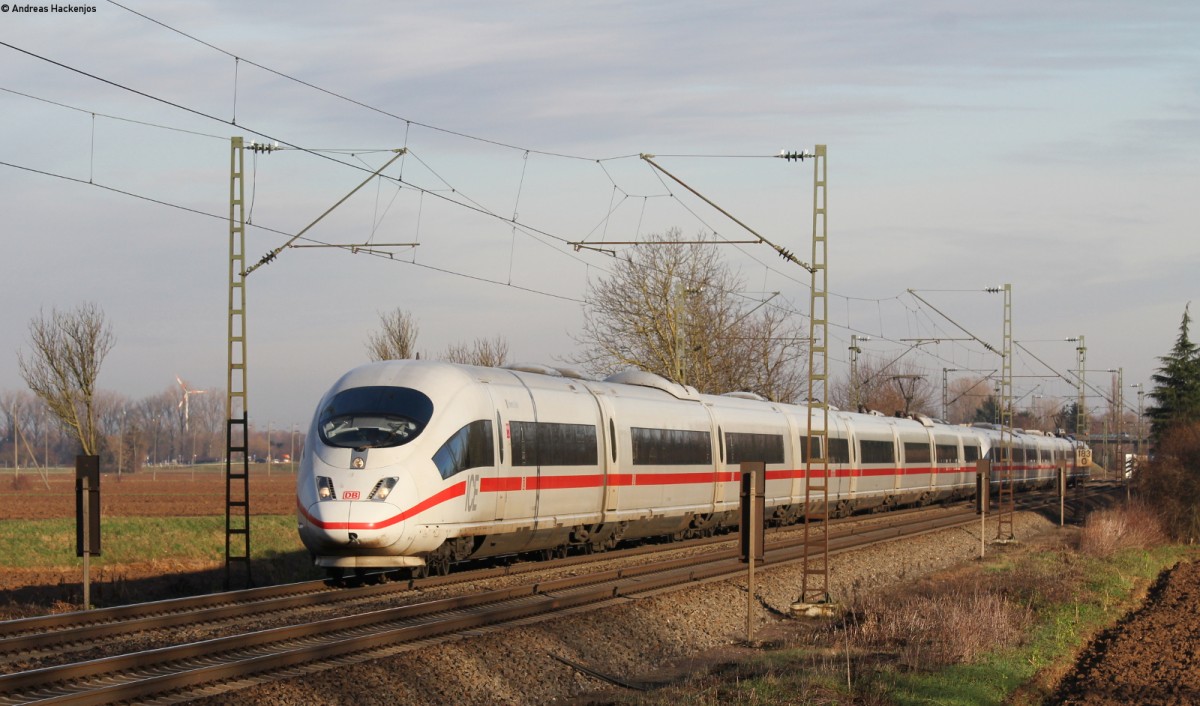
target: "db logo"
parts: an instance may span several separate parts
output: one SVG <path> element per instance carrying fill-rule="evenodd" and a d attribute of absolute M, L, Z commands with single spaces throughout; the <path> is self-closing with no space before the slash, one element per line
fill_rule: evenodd
<path fill-rule="evenodd" d="M 355 490 L 351 491 L 349 490 L 343 492 L 343 500 L 360 500 L 360 491 Z"/>

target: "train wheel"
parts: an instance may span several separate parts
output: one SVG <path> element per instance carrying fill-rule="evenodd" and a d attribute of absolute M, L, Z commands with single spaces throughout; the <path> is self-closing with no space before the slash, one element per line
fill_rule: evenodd
<path fill-rule="evenodd" d="M 450 561 L 448 556 L 442 555 L 438 555 L 433 561 L 433 563 L 430 567 L 430 574 L 436 576 L 444 576 L 450 574 Z"/>
<path fill-rule="evenodd" d="M 452 554 L 453 550 L 449 544 L 444 544 L 426 557 L 426 564 L 429 575 L 436 576 L 444 576 L 449 574 L 452 561 Z"/>
<path fill-rule="evenodd" d="M 326 570 L 326 584 L 340 586 L 344 585 L 344 569 L 340 567 L 328 567 Z"/>
<path fill-rule="evenodd" d="M 549 561 L 564 558 L 568 555 L 569 550 L 568 545 L 564 544 L 553 547 L 544 549 L 538 552 L 538 558 L 543 561 Z"/>

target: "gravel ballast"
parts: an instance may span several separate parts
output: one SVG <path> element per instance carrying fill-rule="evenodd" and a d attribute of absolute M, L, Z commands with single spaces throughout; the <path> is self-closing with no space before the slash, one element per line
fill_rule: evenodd
<path fill-rule="evenodd" d="M 745 642 L 746 633 L 746 578 L 708 582 L 687 589 L 621 602 L 598 612 L 582 612 L 530 624 L 481 631 L 466 637 L 418 646 L 381 659 L 336 666 L 289 679 L 252 686 L 232 694 L 215 695 L 202 703 L 246 702 L 284 704 L 537 704 L 568 700 L 612 685 L 570 666 L 576 663 L 613 678 L 636 682 L 658 670 L 682 663 L 703 653 Z M 979 524 L 926 534 L 830 557 L 830 588 L 834 601 L 909 580 L 979 557 Z M 802 566 L 798 563 L 757 572 L 755 590 L 761 601 L 755 618 L 756 632 L 778 623 L 800 592 Z M 1019 543 L 1056 528 L 1056 524 L 1036 513 L 1023 512 L 1014 517 L 1014 534 Z M 991 553 L 996 521 L 989 520 L 985 536 Z"/>

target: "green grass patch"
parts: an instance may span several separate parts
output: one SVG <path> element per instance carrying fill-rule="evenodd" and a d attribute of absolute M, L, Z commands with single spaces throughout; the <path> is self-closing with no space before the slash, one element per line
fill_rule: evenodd
<path fill-rule="evenodd" d="M 225 555 L 225 519 L 223 515 L 192 517 L 103 517 L 101 524 L 101 556 L 92 558 L 93 565 L 101 566 L 153 561 L 196 561 L 223 562 Z M 75 519 L 7 520 L 0 524 L 0 566 L 13 568 L 63 569 L 77 567 L 80 561 L 75 553 Z M 305 551 L 298 537 L 294 515 L 261 515 L 250 517 L 252 559 L 268 559 Z"/>

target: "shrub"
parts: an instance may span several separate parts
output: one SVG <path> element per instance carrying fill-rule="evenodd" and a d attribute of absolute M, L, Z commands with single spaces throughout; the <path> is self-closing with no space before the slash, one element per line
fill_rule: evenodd
<path fill-rule="evenodd" d="M 904 666 L 920 669 L 968 662 L 989 651 L 1018 644 L 1030 620 L 1029 609 L 975 580 L 941 586 L 908 594 L 871 594 L 855 597 L 846 621 L 846 639 L 859 651 L 893 651 Z"/>
<path fill-rule="evenodd" d="M 1163 529 L 1175 540 L 1194 543 L 1200 538 L 1200 423 L 1178 425 L 1167 431 L 1158 439 L 1152 460 L 1136 473 L 1134 481 L 1138 496 L 1146 503 L 1154 508 L 1162 519 Z"/>
<path fill-rule="evenodd" d="M 1099 557 L 1108 557 L 1123 549 L 1148 549 L 1165 543 L 1167 539 L 1162 520 L 1149 504 L 1143 501 L 1134 501 L 1123 506 L 1096 511 L 1089 515 L 1080 533 L 1079 548 L 1081 552 Z"/>

